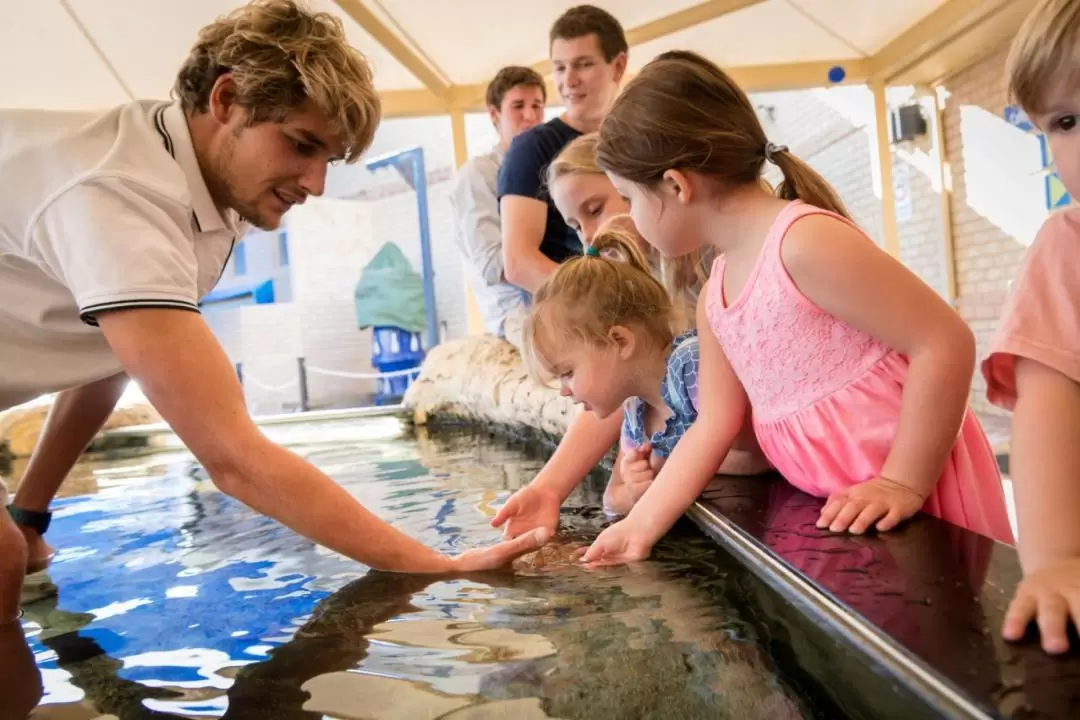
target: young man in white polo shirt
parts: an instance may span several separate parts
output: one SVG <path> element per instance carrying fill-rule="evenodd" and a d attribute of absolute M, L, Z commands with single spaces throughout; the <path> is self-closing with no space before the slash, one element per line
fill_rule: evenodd
<path fill-rule="evenodd" d="M 497 567 L 542 543 L 547 533 L 449 558 L 429 549 L 375 517 L 328 477 L 294 454 L 267 441 L 250 420 L 233 367 L 198 312 L 197 301 L 215 285 L 234 246 L 249 223 L 271 230 L 290 206 L 323 192 L 328 162 L 354 160 L 369 146 L 379 119 L 379 103 L 367 63 L 346 41 L 341 24 L 327 13 L 311 13 L 288 0 L 259 0 L 204 28 L 176 80 L 174 103 L 136 102 L 101 114 L 0 111 L 0 176 L 8 179 L 0 210 L 0 410 L 45 393 L 60 392 L 8 512 L 0 513 L 0 623 L 12 619 L 23 570 L 46 565 L 51 550 L 41 537 L 49 523 L 48 505 L 67 473 L 114 408 L 128 376 L 137 380 L 147 397 L 204 466 L 218 488 L 319 543 L 373 567 L 408 572 L 444 573 Z"/>

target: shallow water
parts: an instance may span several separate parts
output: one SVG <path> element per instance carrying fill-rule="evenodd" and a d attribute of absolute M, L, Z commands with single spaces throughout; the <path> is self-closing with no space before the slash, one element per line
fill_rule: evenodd
<path fill-rule="evenodd" d="M 571 549 L 593 537 L 603 525 L 597 489 L 579 488 L 567 506 L 558 543 L 510 571 L 446 580 L 374 572 L 318 547 L 216 491 L 188 455 L 171 453 L 83 467 L 80 489 L 97 491 L 58 500 L 50 540 L 60 551 L 50 570 L 27 580 L 23 624 L 46 690 L 33 719 L 79 720 L 111 715 L 117 718 L 447 718 L 813 718 L 813 708 L 778 677 L 761 630 L 725 580 L 738 566 L 701 534 L 682 527 L 660 545 L 651 562 L 634 567 L 587 572 L 566 559 Z M 500 441 L 468 435 L 433 438 L 413 435 L 386 418 L 352 426 L 301 428 L 285 439 L 382 517 L 438 549 L 452 552 L 493 542 L 499 535 L 487 525 L 495 507 L 537 471 L 542 463 Z"/>

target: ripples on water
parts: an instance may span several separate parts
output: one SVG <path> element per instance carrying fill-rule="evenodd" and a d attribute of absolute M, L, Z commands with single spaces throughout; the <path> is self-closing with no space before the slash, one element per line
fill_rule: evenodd
<path fill-rule="evenodd" d="M 726 595 L 724 576 L 734 565 L 700 534 L 683 530 L 661 544 L 652 563 L 588 573 L 565 560 L 570 549 L 596 535 L 603 522 L 596 490 L 580 489 L 571 499 L 559 544 L 513 571 L 447 580 L 373 572 L 307 541 L 216 491 L 189 457 L 173 453 L 92 467 L 94 493 L 59 500 L 49 538 L 60 552 L 50 570 L 27 580 L 23 624 L 43 679 L 46 694 L 32 717 L 55 720 L 221 717 L 230 718 L 367 718 L 374 720 L 523 718 L 808 718 L 808 710 L 776 676 L 753 626 L 740 618 L 737 603 Z M 498 441 L 468 435 L 435 439 L 403 433 L 395 421 L 382 420 L 352 428 L 329 445 L 308 442 L 330 428 L 311 427 L 286 440 L 378 514 L 429 545 L 451 552 L 494 542 L 500 536 L 487 525 L 494 508 L 538 470 L 541 463 Z"/>

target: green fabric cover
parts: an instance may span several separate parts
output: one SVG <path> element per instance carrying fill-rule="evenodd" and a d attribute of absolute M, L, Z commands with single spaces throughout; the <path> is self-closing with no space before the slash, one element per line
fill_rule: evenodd
<path fill-rule="evenodd" d="M 422 277 L 414 269 L 397 244 L 387 242 L 376 254 L 362 272 L 354 292 L 357 325 L 360 330 L 375 326 L 394 326 L 410 332 L 423 332 L 426 327 L 426 320 Z"/>

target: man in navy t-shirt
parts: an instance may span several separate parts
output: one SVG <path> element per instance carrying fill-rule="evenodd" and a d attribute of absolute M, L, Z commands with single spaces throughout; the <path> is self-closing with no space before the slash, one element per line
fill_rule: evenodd
<path fill-rule="evenodd" d="M 582 244 L 576 233 L 568 227 L 547 193 L 545 178 L 547 167 L 570 141 L 585 133 L 597 131 L 615 99 L 627 65 L 628 46 L 622 26 L 606 11 L 589 4 L 568 9 L 553 25 L 550 32 L 550 47 L 554 82 L 567 110 L 563 114 L 518 136 L 509 148 L 499 173 L 497 187 L 502 225 L 504 271 L 507 281 L 532 293 L 553 273 L 559 263 L 582 252 Z"/>

